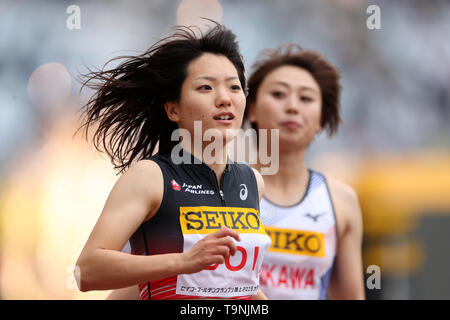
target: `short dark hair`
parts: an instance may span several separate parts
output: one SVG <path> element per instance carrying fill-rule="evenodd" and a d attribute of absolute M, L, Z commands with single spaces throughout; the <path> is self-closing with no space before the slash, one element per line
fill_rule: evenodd
<path fill-rule="evenodd" d="M 157 42 L 144 53 L 137 56 L 122 56 L 111 59 L 104 66 L 102 70 L 93 71 L 88 68 L 89 73 L 80 77 L 82 84 L 80 91 L 86 86 L 97 91 L 82 108 L 86 120 L 79 129 L 85 127 L 86 140 L 89 127 L 98 122 L 93 138 L 93 142 L 97 150 L 106 152 L 114 166 L 120 173 L 130 166 L 134 159 L 141 159 L 151 156 L 158 142 L 159 152 L 163 153 L 171 150 L 178 142 L 170 140 L 173 130 L 177 129 L 177 124 L 169 120 L 165 111 L 164 104 L 169 101 L 179 101 L 182 84 L 187 76 L 188 64 L 206 52 L 222 55 L 228 58 L 236 68 L 242 88 L 246 89 L 245 69 L 235 34 L 217 22 L 206 34 L 196 35 L 194 28 L 190 27 L 178 27 L 173 35 Z M 110 62 L 119 59 L 126 59 L 114 69 L 104 70 L 105 66 Z"/>
<path fill-rule="evenodd" d="M 328 131 L 329 136 L 333 135 L 337 130 L 340 122 L 340 100 L 341 86 L 339 82 L 340 76 L 338 71 L 330 62 L 317 52 L 310 50 L 305 50 L 293 43 L 286 43 L 274 50 L 264 50 L 252 67 L 253 72 L 249 78 L 248 84 L 247 107 L 252 103 L 256 101 L 257 92 L 265 77 L 271 72 L 277 68 L 286 65 L 296 66 L 309 72 L 318 84 L 320 88 L 322 99 L 321 127 Z M 248 117 L 248 109 L 246 107 L 244 118 Z M 257 130 L 257 125 L 253 123 L 252 127 Z"/>

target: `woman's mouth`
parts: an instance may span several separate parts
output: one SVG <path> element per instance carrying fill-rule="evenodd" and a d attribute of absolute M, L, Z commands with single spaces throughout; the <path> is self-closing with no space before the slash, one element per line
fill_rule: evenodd
<path fill-rule="evenodd" d="M 292 121 L 287 121 L 282 123 L 282 126 L 285 127 L 290 130 L 296 130 L 300 128 L 301 126 L 298 122 Z"/>
<path fill-rule="evenodd" d="M 231 113 L 222 113 L 215 116 L 214 115 L 214 120 L 215 120 L 221 123 L 226 124 L 231 124 L 233 119 L 234 119 L 234 115 Z"/>

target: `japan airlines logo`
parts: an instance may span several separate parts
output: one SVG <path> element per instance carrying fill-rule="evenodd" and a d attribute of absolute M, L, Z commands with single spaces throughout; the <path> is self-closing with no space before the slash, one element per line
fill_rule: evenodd
<path fill-rule="evenodd" d="M 248 191 L 246 185 L 244 184 L 240 184 L 241 187 L 243 187 L 240 191 L 240 198 L 242 201 L 246 200 L 248 195 Z"/>
<path fill-rule="evenodd" d="M 176 191 L 180 191 L 181 189 L 180 185 L 174 180 L 171 181 L 172 188 Z"/>

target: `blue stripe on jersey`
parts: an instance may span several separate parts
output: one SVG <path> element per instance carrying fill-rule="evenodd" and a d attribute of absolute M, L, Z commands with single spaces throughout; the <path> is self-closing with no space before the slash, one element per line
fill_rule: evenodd
<path fill-rule="evenodd" d="M 331 266 L 328 270 L 321 278 L 320 290 L 319 297 L 320 300 L 327 300 L 328 298 L 328 290 L 331 277 L 333 269 L 334 263 L 334 258 Z"/>
<path fill-rule="evenodd" d="M 323 182 L 324 184 L 324 177 L 319 173 L 313 170 L 310 170 L 311 178 L 310 184 L 308 189 L 308 193 L 312 192 L 314 190 L 319 187 Z"/>

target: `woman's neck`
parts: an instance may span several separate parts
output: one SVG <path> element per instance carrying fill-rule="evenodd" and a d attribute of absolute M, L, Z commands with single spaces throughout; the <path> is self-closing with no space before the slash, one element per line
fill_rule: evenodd
<path fill-rule="evenodd" d="M 304 162 L 306 149 L 298 149 L 296 150 L 280 151 L 278 159 L 278 171 L 272 175 L 264 175 L 264 181 L 267 189 L 289 190 L 296 189 L 307 184 L 307 180 L 309 175 L 308 170 Z M 259 162 L 255 167 L 259 170 L 263 167 Z"/>
<path fill-rule="evenodd" d="M 208 149 L 207 146 L 212 142 L 206 143 L 202 143 L 201 147 L 199 146 L 194 147 L 194 143 L 189 144 L 181 142 L 181 147 L 186 150 L 209 167 L 215 172 L 218 182 L 220 182 L 220 179 L 226 167 L 227 161 L 227 144 L 221 145 L 217 144 L 215 148 L 209 147 Z"/>

